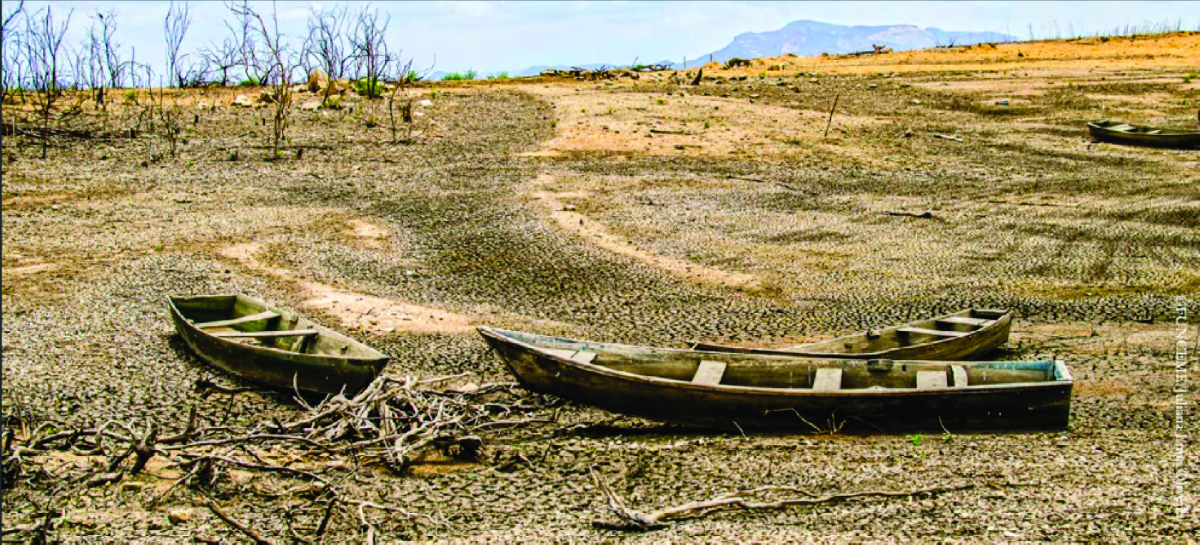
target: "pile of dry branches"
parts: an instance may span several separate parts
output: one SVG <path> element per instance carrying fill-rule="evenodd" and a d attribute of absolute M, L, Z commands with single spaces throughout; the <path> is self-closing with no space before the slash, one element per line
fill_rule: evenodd
<path fill-rule="evenodd" d="M 321 520 L 314 533 L 319 537 L 325 531 L 332 516 L 340 511 L 355 517 L 369 542 L 375 531 L 366 509 L 382 510 L 412 523 L 445 524 L 433 517 L 378 503 L 348 498 L 338 486 L 363 468 L 381 465 L 401 475 L 425 456 L 437 453 L 456 459 L 477 460 L 484 442 L 479 435 L 489 428 L 545 422 L 527 417 L 529 412 L 543 408 L 546 400 L 505 383 L 451 387 L 446 385 L 464 378 L 464 374 L 425 379 L 382 375 L 356 396 L 333 395 L 311 406 L 297 393 L 296 400 L 305 409 L 305 417 L 289 422 L 262 422 L 248 429 L 197 426 L 195 407 L 184 430 L 164 435 L 152 419 L 141 426 L 111 420 L 93 428 L 64 429 L 50 422 L 28 430 L 18 418 L 6 417 L 2 438 L 3 483 L 10 486 L 18 478 L 50 484 L 68 496 L 78 490 L 109 485 L 144 471 L 151 459 L 162 457 L 165 469 L 178 471 L 179 477 L 151 502 L 158 504 L 184 486 L 199 494 L 208 508 L 223 521 L 261 543 L 271 540 L 222 511 L 215 501 L 231 470 L 270 473 L 305 482 L 285 494 L 308 496 Z M 89 470 L 53 474 L 37 461 L 53 451 L 64 451 L 97 459 Z M 248 388 L 223 388 L 204 381 L 197 388 L 235 396 Z M 28 525 L 27 532 L 44 531 L 44 525 Z M 321 465 L 303 461 L 319 459 L 330 459 Z"/>

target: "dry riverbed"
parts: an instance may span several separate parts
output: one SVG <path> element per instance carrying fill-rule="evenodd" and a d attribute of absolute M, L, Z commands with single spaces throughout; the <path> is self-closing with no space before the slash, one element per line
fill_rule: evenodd
<path fill-rule="evenodd" d="M 189 122 L 178 156 L 148 161 L 149 137 L 55 141 L 46 161 L 26 136 L 3 139 L 3 394 L 5 427 L 22 436 L 45 424 L 64 429 L 115 422 L 179 432 L 194 406 L 200 425 L 235 430 L 304 416 L 289 392 L 198 392 L 197 381 L 247 386 L 200 363 L 173 334 L 163 305 L 166 294 L 247 292 L 298 310 L 390 354 L 389 375 L 460 375 L 460 387 L 512 380 L 472 329 L 481 324 L 621 342 L 682 346 L 694 338 L 756 344 L 814 340 L 973 306 L 1011 308 L 1019 315 L 1005 359 L 1062 358 L 1077 377 L 1070 429 L 1059 433 L 965 434 L 939 429 L 914 436 L 748 436 L 708 433 L 633 419 L 538 397 L 519 416 L 538 423 L 489 429 L 478 460 L 423 459 L 405 477 L 295 445 L 261 444 L 228 455 L 293 464 L 337 482 L 343 495 L 423 515 L 414 519 L 386 510 L 334 509 L 325 528 L 327 542 L 362 542 L 370 525 L 377 539 L 591 541 L 625 536 L 590 524 L 610 515 L 593 473 L 636 509 L 649 511 L 747 488 L 784 484 L 823 494 L 978 484 L 976 488 L 908 498 L 869 498 L 686 520 L 632 539 L 693 541 L 806 540 L 1172 540 L 1195 535 L 1196 518 L 1173 516 L 1173 325 L 1177 297 L 1200 294 L 1200 153 L 1091 144 L 1081 123 L 1100 117 L 1183 127 L 1194 125 L 1200 92 L 1177 57 L 1196 53 L 1200 34 L 1147 41 L 999 46 L 845 59 L 772 59 L 743 71 L 714 71 L 698 86 L 671 84 L 665 76 L 597 83 L 545 79 L 418 89 L 434 105 L 422 108 L 416 142 L 393 145 L 382 106 L 360 100 L 347 110 L 296 111 L 286 158 L 267 162 L 265 109 L 232 109 L 233 90 L 198 91 L 181 102 Z M 92 488 L 84 482 L 108 463 L 101 454 L 53 449 L 27 458 L 3 491 L 5 529 L 38 524 L 53 510 L 52 536 L 123 541 L 235 540 L 244 537 L 204 506 L 211 497 L 224 512 L 278 542 L 314 534 L 325 514 L 295 475 L 228 470 L 206 486 L 170 486 L 181 477 L 176 458 L 157 454 L 140 475 Z M 118 103 L 107 115 L 87 109 L 75 122 L 123 129 L 135 121 L 136 106 Z M 17 103 L 4 105 L 6 123 L 27 114 Z"/>

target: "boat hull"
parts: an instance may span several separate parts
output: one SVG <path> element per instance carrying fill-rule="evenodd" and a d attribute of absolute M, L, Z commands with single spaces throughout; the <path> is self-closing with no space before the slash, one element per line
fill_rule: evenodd
<path fill-rule="evenodd" d="M 348 344 L 353 343 L 375 354 L 368 357 L 348 357 L 292 352 L 271 347 L 247 345 L 213 335 L 195 326 L 181 311 L 175 303 L 189 298 L 171 298 L 168 303 L 174 326 L 182 339 L 200 359 L 232 375 L 279 389 L 323 393 L 354 392 L 361 390 L 379 375 L 389 358 L 341 334 L 315 324 L 306 324 L 322 334 Z"/>
<path fill-rule="evenodd" d="M 1088 123 L 1089 135 L 1097 140 L 1120 144 L 1149 147 L 1183 149 L 1200 149 L 1200 131 L 1185 131 L 1163 132 L 1159 134 L 1152 134 L 1115 130 L 1096 123 Z"/>
<path fill-rule="evenodd" d="M 899 389 L 894 390 L 817 392 L 808 389 L 715 387 L 609 371 L 546 354 L 492 331 L 480 330 L 489 344 L 524 387 L 614 412 L 656 420 L 708 428 L 785 433 L 806 433 L 836 429 L 842 432 L 895 433 L 912 431 L 1025 430 L 1052 430 L 1066 428 L 1069 419 L 1072 382 L 1067 374 L 1064 380 L 1028 384 L 970 387 L 937 390 Z M 716 354 L 696 352 L 699 357 L 714 358 Z M 846 362 L 850 365 L 866 365 L 866 362 Z"/>

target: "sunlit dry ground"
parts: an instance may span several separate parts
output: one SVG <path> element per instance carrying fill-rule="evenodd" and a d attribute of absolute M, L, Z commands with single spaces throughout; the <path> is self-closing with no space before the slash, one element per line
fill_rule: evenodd
<path fill-rule="evenodd" d="M 706 70 L 700 86 L 680 85 L 664 74 L 601 83 L 542 79 L 423 88 L 416 144 L 393 144 L 381 105 L 347 99 L 353 110 L 296 111 L 285 159 L 264 162 L 268 110 L 230 109 L 236 90 L 193 91 L 179 99 L 188 126 L 177 157 L 149 158 L 164 142 L 119 135 L 136 122 L 137 105 L 120 102 L 106 115 L 86 110 L 74 123 L 108 128 L 113 138 L 55 141 L 47 161 L 25 136 L 4 138 L 3 225 L 4 410 L 9 423 L 91 425 L 112 419 L 179 429 L 193 405 L 206 425 L 244 425 L 297 414 L 289 395 L 257 392 L 203 397 L 192 389 L 197 378 L 236 383 L 197 361 L 171 333 L 162 297 L 176 293 L 247 292 L 303 312 L 393 355 L 388 373 L 430 375 L 463 372 L 475 383 L 509 379 L 471 328 L 484 324 L 606 340 L 679 346 L 694 338 L 765 344 L 817 339 L 972 306 L 1011 307 L 1019 317 L 1005 358 L 1062 357 L 1077 377 L 1070 430 L 1061 433 L 965 435 L 930 429 L 921 441 L 895 436 L 740 437 L 697 433 L 568 405 L 528 415 L 558 423 L 489 434 L 482 464 L 420 466 L 407 478 L 366 470 L 346 491 L 444 519 L 443 525 L 416 525 L 376 514 L 384 538 L 595 540 L 617 536 L 589 525 L 604 509 L 588 471 L 604 476 L 634 506 L 648 510 L 766 484 L 797 485 L 819 493 L 1008 481 L 1031 486 L 984 488 L 913 500 L 871 500 L 711 518 L 679 524 L 642 538 L 705 541 L 743 539 L 923 540 L 1164 539 L 1195 533 L 1195 517 L 1172 517 L 1172 324 L 1179 295 L 1194 303 L 1200 284 L 1200 152 L 1128 148 L 1089 142 L 1082 122 L 1102 118 L 1194 128 L 1200 88 L 1183 80 L 1200 65 L 1200 34 L 1149 39 L 1011 44 L 848 58 L 766 59 L 745 71 Z M 33 460 L 19 481 L 4 484 L 5 527 L 26 523 L 48 507 L 64 511 L 58 533 L 173 542 L 184 536 L 237 539 L 187 488 L 152 502 L 177 477 L 168 460 L 154 459 L 149 474 L 95 490 L 55 479 L 104 464 L 100 457 L 58 453 Z M 285 512 L 302 528 L 314 528 L 321 514 L 279 491 L 296 484 L 273 475 L 233 474 L 215 492 L 227 512 L 286 542 Z M 322 455 L 264 446 L 258 454 L 344 479 L 352 470 Z M 359 519 L 347 511 L 329 522 L 332 541 L 362 541 Z M 8 103 L 5 122 L 27 114 Z"/>

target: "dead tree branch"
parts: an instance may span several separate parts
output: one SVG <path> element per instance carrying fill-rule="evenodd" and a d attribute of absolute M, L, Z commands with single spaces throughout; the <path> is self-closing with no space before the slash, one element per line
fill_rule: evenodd
<path fill-rule="evenodd" d="M 227 524 L 254 540 L 257 545 L 274 545 L 275 542 L 267 538 L 260 533 L 246 525 L 236 520 L 216 505 L 214 501 L 210 499 L 206 499 L 203 504 L 219 518 Z"/>
<path fill-rule="evenodd" d="M 750 510 L 779 509 L 795 505 L 806 505 L 838 502 L 856 498 L 877 497 L 907 497 L 932 495 L 975 488 L 977 484 L 950 485 L 903 491 L 879 490 L 832 494 L 819 496 L 795 487 L 781 486 L 765 486 L 749 490 L 736 491 L 707 500 L 692 502 L 648 513 L 630 509 L 621 498 L 599 476 L 592 472 L 593 481 L 605 496 L 609 510 L 618 517 L 618 521 L 595 521 L 594 526 L 625 531 L 647 531 L 664 527 L 663 522 L 702 518 L 721 511 L 733 509 Z M 778 494 L 786 494 L 782 497 L 770 497 Z"/>

